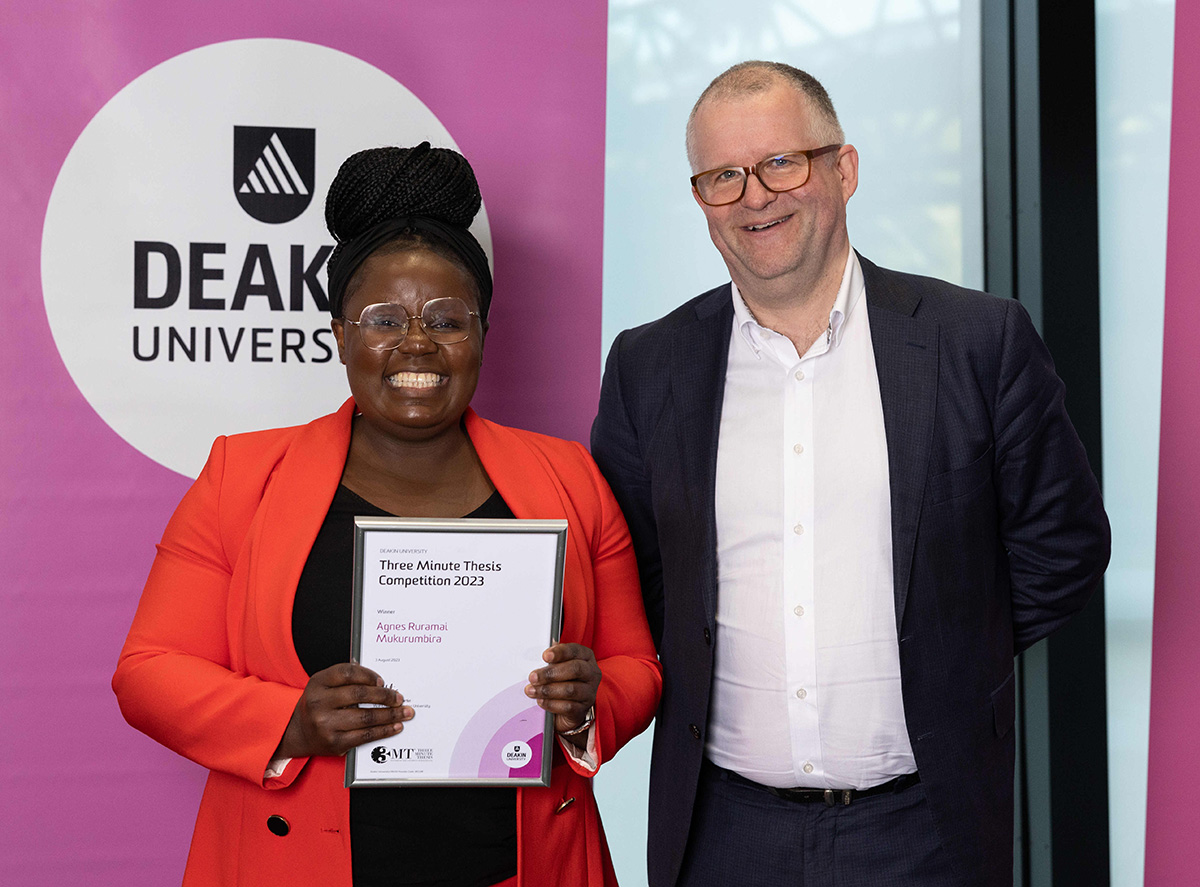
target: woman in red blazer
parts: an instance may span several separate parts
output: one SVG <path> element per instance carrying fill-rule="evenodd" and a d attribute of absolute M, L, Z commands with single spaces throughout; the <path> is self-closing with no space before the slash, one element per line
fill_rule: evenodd
<path fill-rule="evenodd" d="M 131 725 L 210 770 L 187 864 L 185 885 L 499 884 L 538 887 L 616 884 L 589 781 L 596 768 L 650 723 L 661 692 L 661 675 L 645 620 L 628 530 L 605 482 L 581 445 L 497 425 L 478 417 L 468 406 L 478 378 L 491 284 L 486 257 L 466 228 L 481 204 L 472 172 L 460 154 L 424 144 L 412 149 L 373 149 L 347 159 L 330 189 L 326 215 L 337 243 L 329 268 L 332 324 L 353 395 L 338 412 L 303 426 L 219 438 L 203 471 L 168 524 L 112 683 Z M 525 691 L 555 716 L 556 743 L 550 788 L 345 789 L 343 753 L 358 745 L 396 734 L 415 712 L 373 672 L 348 662 L 350 523 L 355 512 L 423 517 L 500 516 L 567 519 L 569 527 L 564 577 L 562 641 L 548 650 Z"/>

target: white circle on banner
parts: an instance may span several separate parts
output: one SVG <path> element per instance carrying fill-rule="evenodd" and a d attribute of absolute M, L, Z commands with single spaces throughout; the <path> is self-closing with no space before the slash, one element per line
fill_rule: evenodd
<path fill-rule="evenodd" d="M 502 758 L 504 765 L 511 769 L 518 769 L 529 763 L 531 756 L 531 747 L 526 743 L 519 741 L 514 741 L 507 744 L 502 751 Z"/>
<path fill-rule="evenodd" d="M 342 160 L 362 148 L 429 141 L 436 146 L 457 147 L 449 133 L 428 107 L 389 75 L 351 55 L 320 45 L 281 39 L 246 39 L 209 45 L 181 54 L 144 73 L 114 96 L 85 127 L 62 165 L 49 201 L 43 232 L 41 263 L 44 300 L 54 341 L 75 384 L 103 420 L 130 445 L 168 468 L 195 478 L 216 435 L 305 422 L 337 408 L 349 393 L 323 303 L 327 282 L 324 260 L 334 243 L 324 226 L 324 195 Z M 471 228 L 490 257 L 492 241 L 484 209 Z"/>

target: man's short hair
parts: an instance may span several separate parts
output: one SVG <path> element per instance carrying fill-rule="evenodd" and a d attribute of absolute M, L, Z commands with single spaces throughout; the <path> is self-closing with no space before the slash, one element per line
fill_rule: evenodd
<path fill-rule="evenodd" d="M 803 70 L 781 62 L 749 60 L 734 65 L 716 77 L 700 95 L 690 113 L 686 129 L 686 147 L 689 164 L 695 169 L 694 121 L 699 108 L 708 100 L 726 100 L 766 91 L 782 82 L 796 89 L 805 96 L 812 111 L 819 141 L 824 144 L 844 143 L 845 137 L 832 102 L 826 90 L 818 80 Z"/>

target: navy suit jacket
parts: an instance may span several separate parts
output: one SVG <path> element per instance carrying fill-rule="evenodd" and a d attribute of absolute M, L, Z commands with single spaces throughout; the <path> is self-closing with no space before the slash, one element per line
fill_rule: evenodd
<path fill-rule="evenodd" d="M 1098 485 L 1063 405 L 1064 387 L 1045 348 L 1020 303 L 963 289 L 940 281 L 882 269 L 860 257 L 883 410 L 890 478 L 895 604 L 906 725 L 939 837 L 966 885 L 1012 885 L 1015 654 L 1059 627 L 1085 604 L 1107 565 L 1110 538 Z M 713 663 L 717 580 L 714 490 L 720 417 L 733 315 L 729 284 L 693 299 L 657 322 L 623 332 L 613 344 L 605 369 L 599 412 L 592 431 L 592 451 L 624 511 L 635 543 L 649 620 L 664 669 L 664 690 L 655 731 L 650 790 L 649 879 L 651 887 L 674 887 L 685 851 L 705 741 Z"/>

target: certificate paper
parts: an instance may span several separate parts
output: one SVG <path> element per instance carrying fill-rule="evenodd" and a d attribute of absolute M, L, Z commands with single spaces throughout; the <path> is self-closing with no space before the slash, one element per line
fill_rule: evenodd
<path fill-rule="evenodd" d="M 531 671 L 544 665 L 541 653 L 558 640 L 567 522 L 562 520 L 472 519 L 423 519 L 356 517 L 352 660 L 378 673 L 416 712 L 398 735 L 360 746 L 347 755 L 346 785 L 549 785 L 553 735 L 552 716 L 523 693 Z"/>

